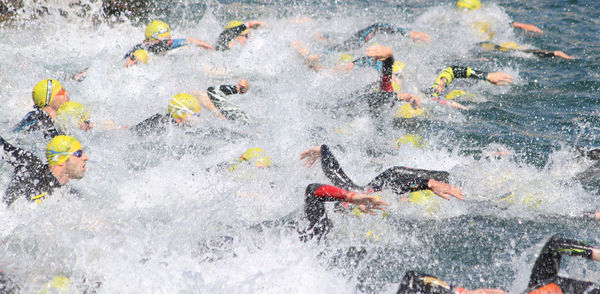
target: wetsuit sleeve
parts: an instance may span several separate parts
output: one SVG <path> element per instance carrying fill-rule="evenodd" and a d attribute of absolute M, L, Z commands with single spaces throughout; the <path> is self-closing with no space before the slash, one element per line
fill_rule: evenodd
<path fill-rule="evenodd" d="M 332 226 L 331 222 L 327 217 L 324 203 L 330 201 L 344 201 L 351 192 L 338 187 L 320 184 L 312 184 L 307 187 L 305 194 L 305 206 L 304 208 L 305 216 L 308 221 L 308 225 L 304 230 L 300 231 L 300 240 L 307 241 L 317 236 L 319 240 L 329 232 Z"/>
<path fill-rule="evenodd" d="M 353 182 L 345 173 L 340 166 L 339 163 L 332 153 L 327 145 L 321 145 L 321 159 L 322 167 L 323 171 L 327 178 L 331 180 L 335 186 L 339 186 L 343 188 L 357 190 L 362 190 L 363 188 L 353 183 Z"/>
<path fill-rule="evenodd" d="M 381 75 L 381 82 L 380 89 L 384 92 L 393 92 L 392 78 L 393 70 L 394 58 L 392 57 L 388 57 L 390 58 L 385 59 L 382 64 Z"/>
<path fill-rule="evenodd" d="M 440 73 L 431 87 L 426 91 L 428 95 L 437 96 L 441 95 L 447 86 L 450 85 L 455 78 L 469 78 L 483 80 L 487 80 L 488 73 L 486 72 L 475 70 L 469 67 L 455 66 L 451 66 L 446 68 Z"/>
<path fill-rule="evenodd" d="M 139 136 L 143 136 L 153 134 L 157 135 L 161 134 L 165 132 L 169 121 L 170 121 L 170 116 L 160 114 L 156 114 L 151 117 L 141 122 L 130 128 L 132 132 Z"/>
<path fill-rule="evenodd" d="M 428 184 L 429 180 L 432 179 L 448 183 L 449 173 L 442 171 L 435 171 L 419 169 L 415 169 L 404 167 L 391 167 L 374 178 L 374 179 L 366 186 L 374 191 L 380 191 L 384 189 L 390 189 L 399 195 L 412 191 L 424 190 L 429 189 Z"/>
<path fill-rule="evenodd" d="M 379 71 L 382 70 L 383 64 L 381 61 L 378 61 L 371 57 L 364 56 L 356 59 L 353 62 L 354 65 L 360 67 L 372 67 Z"/>
<path fill-rule="evenodd" d="M 524 49 L 520 51 L 522 51 L 526 53 L 530 53 L 540 58 L 550 58 L 555 56 L 554 52 L 552 51 L 540 49 Z"/>
<path fill-rule="evenodd" d="M 436 277 L 414 271 L 408 271 L 403 278 L 398 289 L 397 294 L 453 294 L 462 293 L 465 289 L 453 286 L 447 282 Z"/>
<path fill-rule="evenodd" d="M 170 47 L 169 50 L 175 49 L 180 47 L 188 45 L 188 43 L 186 39 L 184 38 L 182 39 L 173 39 L 173 42 L 172 42 Z"/>
<path fill-rule="evenodd" d="M 20 148 L 14 146 L 6 141 L 0 136 L 0 144 L 2 145 L 3 155 L 3 159 L 16 168 L 27 166 L 39 166 L 43 165 L 43 162 L 30 152 L 24 150 Z"/>
<path fill-rule="evenodd" d="M 350 38 L 341 43 L 332 46 L 327 50 L 349 50 L 358 48 L 362 46 L 374 37 L 378 33 L 390 34 L 394 34 L 399 33 L 404 36 L 407 36 L 409 32 L 405 29 L 390 24 L 382 23 L 376 23 L 366 28 L 361 30 L 356 33 Z"/>
<path fill-rule="evenodd" d="M 216 50 L 221 51 L 229 50 L 229 42 L 236 38 L 237 37 L 248 28 L 245 26 L 247 25 L 243 24 L 242 25 L 231 28 L 225 30 L 219 35 L 218 39 L 217 44 L 215 47 Z"/>
<path fill-rule="evenodd" d="M 215 88 L 216 87 L 209 87 L 206 91 L 217 95 L 221 93 L 225 95 L 239 94 L 238 93 L 237 86 L 235 85 L 220 85 L 218 89 L 219 93 Z"/>
<path fill-rule="evenodd" d="M 583 242 L 558 237 L 554 236 L 546 243 L 541 252 L 534 265 L 528 286 L 531 288 L 542 284 L 546 281 L 557 276 L 560 269 L 561 255 L 578 256 L 590 259 L 592 254 L 592 247 Z"/>

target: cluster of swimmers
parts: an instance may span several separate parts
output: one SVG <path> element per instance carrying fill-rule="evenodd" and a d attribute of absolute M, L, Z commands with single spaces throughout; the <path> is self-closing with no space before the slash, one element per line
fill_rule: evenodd
<path fill-rule="evenodd" d="M 80 142 L 71 135 L 74 128 L 89 132 L 94 126 L 88 112 L 82 104 L 70 100 L 68 91 L 56 79 L 44 79 L 33 87 L 32 96 L 34 107 L 13 129 L 14 133 L 41 132 L 48 141 L 45 150 L 45 160 L 0 138 L 3 160 L 14 166 L 14 174 L 2 199 L 9 206 L 21 198 L 40 203 L 57 189 L 64 186 L 72 179 L 81 179 L 85 175 L 88 156 Z M 428 191 L 447 200 L 463 200 L 464 195 L 460 188 L 449 183 L 449 172 L 394 166 L 382 172 L 365 185 L 358 185 L 344 172 L 329 146 L 324 144 L 308 148 L 300 156 L 305 166 L 310 167 L 318 161 L 331 184 L 314 183 L 306 186 L 304 212 L 306 224 L 297 228 L 301 241 L 323 240 L 334 227 L 327 215 L 326 202 L 337 202 L 340 209 L 356 209 L 362 213 L 375 215 L 377 210 L 383 210 L 389 204 L 372 193 L 390 189 L 397 195 L 420 191 Z M 329 70 L 336 71 L 347 71 L 357 67 L 371 67 L 380 72 L 379 81 L 356 94 L 356 101 L 366 101 L 370 113 L 377 120 L 382 106 L 392 103 L 402 103 L 395 116 L 401 121 L 424 115 L 422 100 L 427 99 L 459 109 L 469 109 L 456 101 L 464 92 L 447 91 L 448 86 L 454 79 L 463 78 L 486 81 L 496 85 L 512 84 L 513 77 L 506 73 L 477 70 L 467 66 L 454 65 L 445 67 L 433 83 L 420 95 L 401 92 L 401 72 L 405 64 L 394 59 L 394 51 L 389 47 L 377 45 L 366 48 L 364 56 L 356 58 L 344 53 L 341 62 Z M 243 124 L 249 123 L 250 117 L 239 107 L 229 101 L 227 96 L 246 93 L 250 87 L 247 80 L 241 79 L 235 83 L 209 87 L 204 91 L 187 91 L 173 96 L 168 104 L 166 113 L 158 113 L 133 126 L 120 127 L 137 136 L 154 136 L 165 132 L 169 126 L 183 127 L 208 114 L 220 119 Z M 226 25 L 215 46 L 195 38 L 172 39 L 169 24 L 155 19 L 146 26 L 144 41 L 134 46 L 124 57 L 124 68 L 147 62 L 151 56 L 159 56 L 179 47 L 193 45 L 208 50 L 232 50 L 248 42 L 250 30 L 266 26 L 262 21 L 231 21 Z M 593 283 L 558 276 L 561 255 L 578 256 L 600 262 L 600 251 L 582 242 L 553 236 L 544 247 L 532 271 L 527 293 L 600 293 L 600 286 Z M 408 30 L 389 24 L 377 23 L 359 31 L 342 43 L 327 43 L 321 55 L 361 48 L 377 34 L 397 34 L 408 37 L 415 42 L 431 42 L 431 37 L 426 33 Z M 423 273 L 409 271 L 402 280 L 398 293 L 505 293 L 499 289 L 484 289 L 468 290 Z M 488 24 L 478 24 L 477 29 L 488 38 L 477 45 L 483 48 L 500 51 L 519 51 L 545 58 L 574 58 L 561 51 L 522 48 L 514 43 L 495 44 Z M 239 157 L 238 163 L 225 167 L 232 172 L 243 162 L 250 162 L 258 168 L 270 167 L 272 161 L 261 148 L 251 148 Z M 301 41 L 295 41 L 291 44 L 308 68 L 315 71 L 325 70 L 320 55 L 311 53 Z M 468 11 L 481 8 L 480 0 L 458 0 L 457 8 Z M 512 22 L 513 27 L 541 34 L 541 30 L 534 25 Z M 592 150 L 581 152 L 591 158 L 600 152 Z M 8 285 L 7 279 L 0 275 L 0 286 Z M 319 40 L 327 42 L 326 38 L 319 34 Z M 80 73 L 77 78 L 85 77 L 85 73 Z"/>

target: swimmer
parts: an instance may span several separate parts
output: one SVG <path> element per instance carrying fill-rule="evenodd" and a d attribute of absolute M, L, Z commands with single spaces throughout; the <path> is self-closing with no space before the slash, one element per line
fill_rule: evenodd
<path fill-rule="evenodd" d="M 480 0 L 458 0 L 456 6 L 457 4 L 457 9 L 462 10 L 467 12 L 476 10 L 481 8 L 481 4 Z M 526 31 L 542 34 L 544 32 L 535 25 L 516 22 L 512 21 L 511 24 L 512 27 L 522 29 Z"/>
<path fill-rule="evenodd" d="M 70 101 L 65 103 L 58 109 L 56 119 L 56 125 L 58 130 L 63 134 L 72 134 L 74 129 L 79 129 L 83 131 L 90 131 L 95 125 L 91 122 L 89 113 L 85 107 L 81 103 Z"/>
<path fill-rule="evenodd" d="M 10 205 L 21 196 L 25 196 L 27 200 L 39 203 L 46 197 L 50 196 L 54 190 L 65 185 L 72 179 L 82 179 L 86 171 L 86 164 L 88 157 L 78 140 L 72 137 L 63 135 L 59 135 L 51 139 L 47 146 L 45 151 L 47 162 L 45 163 L 30 152 L 14 146 L 9 143 L 0 136 L 0 145 L 2 143 L 3 159 L 15 168 L 14 175 L 7 188 L 4 197 L 4 202 L 8 205 Z"/>
<path fill-rule="evenodd" d="M 409 31 L 406 29 L 385 23 L 376 23 L 357 32 L 350 38 L 339 44 L 332 45 L 328 47 L 327 51 L 345 51 L 360 48 L 370 40 L 377 34 L 399 34 L 406 37 L 407 36 L 415 42 L 428 42 L 432 39 L 428 34 L 416 31 Z"/>
<path fill-rule="evenodd" d="M 151 134 L 160 134 L 164 133 L 169 125 L 174 125 L 179 126 L 191 124 L 197 118 L 202 116 L 201 112 L 204 107 L 216 116 L 224 120 L 232 120 L 242 122 L 248 122 L 248 116 L 236 106 L 230 103 L 224 96 L 234 94 L 245 94 L 249 88 L 248 80 L 241 80 L 235 85 L 221 85 L 218 89 L 214 87 L 209 87 L 208 92 L 196 91 L 192 91 L 189 93 L 181 93 L 174 96 L 168 103 L 168 114 L 156 114 L 132 127 L 131 130 L 139 136 L 143 136 Z"/>
<path fill-rule="evenodd" d="M 240 21 L 234 20 L 236 21 L 231 21 L 225 26 L 225 30 L 220 34 L 217 41 L 216 50 L 220 51 L 224 51 L 229 50 L 233 48 L 238 44 L 241 46 L 245 45 L 249 37 L 250 29 L 255 29 L 262 26 L 262 27 L 266 26 L 266 23 L 259 21 L 254 20 L 243 23 Z"/>
<path fill-rule="evenodd" d="M 583 257 L 595 261 L 600 261 L 600 250 L 592 247 L 583 242 L 558 237 L 555 236 L 548 240 L 534 264 L 528 285 L 528 289 L 524 293 L 534 294 L 591 293 L 600 293 L 600 285 L 595 283 L 567 278 L 559 276 L 561 260 L 563 255 Z M 507 293 L 500 289 L 482 289 L 470 290 L 460 287 L 452 285 L 442 280 L 432 276 L 412 271 L 409 271 L 404 277 L 397 293 L 399 294 L 420 293 L 424 294 L 429 293 L 446 293 L 450 294 L 459 293 L 475 293 L 487 294 Z"/>
<path fill-rule="evenodd" d="M 164 55 L 169 51 L 180 47 L 192 44 L 208 50 L 215 50 L 210 44 L 204 41 L 194 38 L 172 39 L 171 36 L 171 30 L 168 24 L 159 20 L 154 20 L 148 24 L 145 30 L 145 40 L 141 43 L 136 45 L 126 54 L 124 58 L 126 61 L 123 67 L 126 68 L 136 64 L 140 61 L 146 63 L 148 58 L 148 52 L 157 55 Z"/>
<path fill-rule="evenodd" d="M 249 123 L 249 117 L 237 106 L 228 101 L 227 96 L 234 94 L 245 94 L 249 88 L 249 84 L 247 80 L 242 79 L 235 85 L 222 85 L 217 88 L 215 87 L 209 87 L 206 92 L 198 91 L 189 92 L 198 98 L 202 106 L 213 112 L 220 118 L 245 123 Z"/>
<path fill-rule="evenodd" d="M 447 183 L 449 175 L 447 172 L 416 169 L 396 166 L 388 169 L 377 176 L 365 186 L 356 185 L 343 171 L 327 145 L 320 145 L 312 147 L 301 153 L 301 158 L 303 165 L 309 168 L 319 159 L 326 177 L 332 181 L 333 185 L 311 184 L 306 188 L 305 215 L 309 223 L 307 227 L 301 231 L 301 239 L 305 241 L 315 237 L 319 240 L 327 234 L 332 225 L 326 214 L 324 202 L 333 201 L 354 203 L 362 213 L 374 215 L 376 210 L 383 210 L 387 203 L 371 194 L 386 189 L 390 189 L 398 195 L 411 191 L 430 190 L 437 195 L 449 201 L 452 196 L 462 201 L 463 193 L 460 188 Z"/>
<path fill-rule="evenodd" d="M 555 51 L 539 49 L 526 49 L 520 48 L 520 46 L 515 43 L 511 42 L 504 43 L 500 45 L 498 45 L 488 41 L 478 43 L 482 48 L 488 50 L 494 50 L 504 52 L 512 51 L 516 51 L 533 54 L 535 56 L 541 58 L 551 58 L 556 57 L 564 59 L 575 59 L 575 57 L 567 55 L 567 54 L 561 51 Z"/>
<path fill-rule="evenodd" d="M 449 100 L 442 100 L 437 97 L 444 95 L 442 95 L 450 83 L 456 78 L 467 78 L 487 81 L 495 85 L 506 85 L 512 83 L 514 78 L 511 75 L 499 72 L 490 73 L 473 69 L 469 67 L 455 66 L 451 66 L 446 68 L 440 73 L 431 87 L 423 91 L 427 96 L 444 104 L 448 103 L 455 108 L 467 109 L 466 107 L 456 102 Z"/>
<path fill-rule="evenodd" d="M 32 93 L 32 97 L 34 104 L 34 110 L 30 111 L 13 129 L 12 132 L 19 133 L 30 133 L 36 131 L 42 131 L 45 138 L 49 139 L 60 134 L 56 129 L 54 125 L 58 110 L 64 103 L 69 102 L 69 93 L 57 80 L 51 79 L 46 79 L 37 83 L 34 87 Z"/>

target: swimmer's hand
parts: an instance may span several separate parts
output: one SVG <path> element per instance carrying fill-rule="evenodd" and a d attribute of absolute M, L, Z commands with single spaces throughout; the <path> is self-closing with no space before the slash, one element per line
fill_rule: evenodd
<path fill-rule="evenodd" d="M 499 72 L 495 72 L 493 73 L 489 73 L 486 80 L 493 84 L 498 85 L 507 85 L 507 83 L 512 83 L 513 81 L 513 76 L 503 73 Z"/>
<path fill-rule="evenodd" d="M 513 22 L 513 25 L 515 28 L 519 28 L 524 30 L 541 34 L 543 33 L 542 30 L 537 27 L 537 26 L 530 24 L 521 23 L 517 22 Z"/>
<path fill-rule="evenodd" d="M 430 35 L 427 34 L 422 32 L 412 31 L 409 33 L 409 37 L 414 41 L 412 42 L 429 42 L 431 39 Z"/>
<path fill-rule="evenodd" d="M 399 100 L 409 102 L 412 108 L 416 110 L 422 108 L 422 106 L 420 100 L 416 95 L 407 93 L 398 93 L 397 95 Z"/>
<path fill-rule="evenodd" d="M 382 61 L 387 59 L 388 58 L 393 56 L 393 52 L 392 48 L 384 46 L 373 46 L 366 48 L 366 55 L 370 57 L 374 57 L 375 59 L 380 60 Z"/>
<path fill-rule="evenodd" d="M 428 180 L 428 188 L 437 195 L 449 201 L 452 196 L 460 200 L 463 200 L 463 194 L 462 190 L 458 187 L 447 183 L 442 182 L 432 179 Z"/>
<path fill-rule="evenodd" d="M 573 57 L 568 55 L 561 51 L 553 51 L 554 56 L 557 57 L 565 59 L 576 59 Z"/>
<path fill-rule="evenodd" d="M 295 23 L 300 24 L 310 21 L 312 21 L 312 18 L 310 17 L 303 17 L 305 18 L 293 19 L 287 20 L 288 23 Z"/>
<path fill-rule="evenodd" d="M 361 194 L 351 193 L 347 198 L 347 200 L 357 206 L 357 207 L 361 212 L 372 215 L 376 215 L 376 212 L 373 210 L 378 210 L 385 211 L 385 208 L 382 206 L 386 206 L 389 204 L 384 201 L 379 199 L 373 195 Z"/>
<path fill-rule="evenodd" d="M 321 158 L 321 145 L 317 145 L 317 146 L 310 147 L 310 148 L 302 152 L 300 156 L 300 160 L 304 160 L 303 161 L 302 165 L 307 167 L 308 168 L 312 167 L 312 166 L 317 160 Z"/>
<path fill-rule="evenodd" d="M 249 87 L 249 84 L 247 80 L 243 79 L 241 79 L 236 86 L 239 94 L 244 94 L 248 91 Z"/>

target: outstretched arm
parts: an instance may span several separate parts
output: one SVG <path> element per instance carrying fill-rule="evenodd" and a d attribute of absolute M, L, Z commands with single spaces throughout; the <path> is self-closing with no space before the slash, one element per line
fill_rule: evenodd
<path fill-rule="evenodd" d="M 337 186 L 342 187 L 346 189 L 361 190 L 364 188 L 353 183 L 353 182 L 345 173 L 340 166 L 339 163 L 332 153 L 327 145 L 318 145 L 310 148 L 301 153 L 301 160 L 304 160 L 303 165 L 309 167 L 313 165 L 316 160 L 321 159 L 322 167 L 324 174 Z"/>
<path fill-rule="evenodd" d="M 551 278 L 555 277 L 559 273 L 562 255 L 578 256 L 590 259 L 596 261 L 600 261 L 600 251 L 596 248 L 590 246 L 584 242 L 562 238 L 555 236 L 548 240 L 533 267 L 528 286 L 533 287 L 537 286 Z"/>
<path fill-rule="evenodd" d="M 215 49 L 213 46 L 206 42 L 198 39 L 192 38 L 186 38 L 186 41 L 191 44 L 201 47 L 208 50 L 215 51 Z"/>
<path fill-rule="evenodd" d="M 541 34 L 543 33 L 542 30 L 537 27 L 537 26 L 530 24 L 520 23 L 518 22 L 514 22 L 512 23 L 513 27 L 522 29 L 526 31 L 529 31 Z"/>
<path fill-rule="evenodd" d="M 309 50 L 299 41 L 295 40 L 292 42 L 292 46 L 296 51 L 303 59 L 305 63 L 308 67 L 316 72 L 318 72 L 322 70 L 323 69 L 323 65 L 319 63 L 319 56 L 315 54 L 310 54 Z"/>
<path fill-rule="evenodd" d="M 409 294 L 418 293 L 422 294 L 426 293 L 449 294 L 502 294 L 507 292 L 501 289 L 477 289 L 471 290 L 453 285 L 434 276 L 429 275 L 414 271 L 410 271 L 406 273 L 401 282 L 400 287 L 397 292 L 399 294 Z"/>

